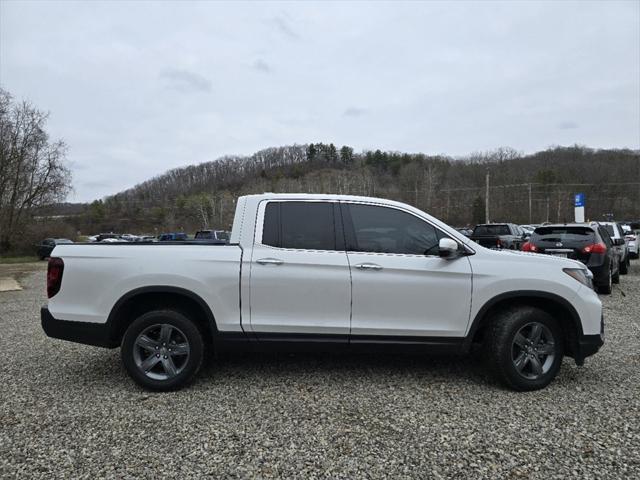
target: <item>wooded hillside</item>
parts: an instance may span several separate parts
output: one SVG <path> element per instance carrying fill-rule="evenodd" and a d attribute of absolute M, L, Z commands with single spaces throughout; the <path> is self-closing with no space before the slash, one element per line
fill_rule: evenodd
<path fill-rule="evenodd" d="M 508 147 L 458 158 L 394 152 L 370 151 L 356 154 L 348 145 L 338 148 L 331 144 L 318 143 L 264 149 L 248 157 L 226 157 L 206 163 L 175 169 L 101 201 L 95 201 L 73 220 L 76 227 L 87 233 L 109 230 L 134 233 L 181 230 L 192 231 L 202 228 L 228 228 L 231 223 L 237 197 L 244 194 L 268 192 L 318 192 L 378 196 L 407 202 L 453 225 L 471 225 L 485 220 L 486 177 L 489 173 L 490 220 L 522 223 L 573 220 L 573 194 L 580 192 L 586 193 L 588 219 L 600 220 L 608 213 L 619 219 L 640 219 L 640 152 L 627 150 L 595 150 L 580 146 L 552 148 L 529 155 L 522 155 Z"/>

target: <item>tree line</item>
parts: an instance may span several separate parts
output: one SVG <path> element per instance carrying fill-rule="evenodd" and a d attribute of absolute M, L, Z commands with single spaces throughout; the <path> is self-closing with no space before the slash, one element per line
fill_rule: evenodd
<path fill-rule="evenodd" d="M 610 214 L 622 219 L 640 219 L 640 152 L 620 149 L 591 149 L 583 146 L 557 147 L 526 155 L 509 148 L 501 148 L 487 152 L 478 152 L 460 158 L 375 150 L 356 153 L 351 146 L 336 146 L 330 143 L 312 143 L 264 149 L 248 157 L 226 157 L 211 162 L 175 169 L 115 195 L 93 202 L 78 220 L 78 226 L 85 230 L 144 231 L 177 230 L 192 231 L 203 228 L 228 228 L 232 222 L 237 196 L 254 193 L 273 192 L 332 193 L 385 197 L 409 203 L 454 225 L 471 225 L 485 221 L 486 181 L 489 173 L 490 220 L 523 223 L 551 221 L 571 221 L 573 217 L 573 195 L 579 192 L 586 194 L 589 219 L 600 220 Z"/>

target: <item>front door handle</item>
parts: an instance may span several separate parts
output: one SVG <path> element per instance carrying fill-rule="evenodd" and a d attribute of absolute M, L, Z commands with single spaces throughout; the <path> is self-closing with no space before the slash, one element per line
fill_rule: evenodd
<path fill-rule="evenodd" d="M 379 265 L 372 263 L 363 263 L 356 265 L 356 268 L 363 270 L 373 270 L 378 271 L 383 269 L 383 267 Z"/>
<path fill-rule="evenodd" d="M 282 260 L 274 258 L 263 258 L 257 260 L 257 263 L 263 265 L 280 265 L 284 263 Z"/>

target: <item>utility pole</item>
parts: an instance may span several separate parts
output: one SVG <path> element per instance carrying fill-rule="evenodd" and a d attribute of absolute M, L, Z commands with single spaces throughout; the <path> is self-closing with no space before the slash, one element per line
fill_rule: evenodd
<path fill-rule="evenodd" d="M 485 223 L 490 223 L 489 210 L 489 202 L 490 180 L 490 175 L 489 170 L 487 167 L 486 176 L 486 185 L 485 206 Z"/>
<path fill-rule="evenodd" d="M 450 217 L 449 219 L 450 209 L 450 190 L 447 190 L 447 198 L 446 215 L 446 220 L 449 224 L 450 222 Z"/>
<path fill-rule="evenodd" d="M 532 186 L 530 182 L 528 185 L 528 197 L 529 217 L 529 224 L 532 224 Z"/>
<path fill-rule="evenodd" d="M 549 196 L 547 196 L 546 201 L 546 221 L 548 224 L 549 220 Z"/>

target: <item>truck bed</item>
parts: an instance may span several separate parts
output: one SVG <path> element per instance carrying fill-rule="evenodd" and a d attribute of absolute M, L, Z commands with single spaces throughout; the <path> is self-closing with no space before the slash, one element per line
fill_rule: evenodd
<path fill-rule="evenodd" d="M 64 261 L 64 280 L 60 292 L 49 300 L 49 309 L 54 317 L 74 321 L 97 323 L 106 322 L 113 307 L 126 294 L 137 289 L 162 286 L 191 291 L 204 300 L 210 308 L 220 328 L 235 331 L 241 330 L 239 308 L 239 289 L 242 248 L 236 244 L 223 245 L 214 243 L 178 241 L 180 242 L 67 244 L 56 246 L 52 253 L 52 257 L 62 257 Z M 88 282 L 88 278 L 96 279 Z"/>

